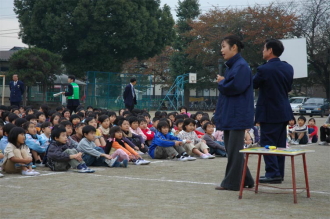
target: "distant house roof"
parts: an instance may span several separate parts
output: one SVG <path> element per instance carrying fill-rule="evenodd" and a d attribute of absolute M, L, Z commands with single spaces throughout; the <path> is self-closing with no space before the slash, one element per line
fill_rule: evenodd
<path fill-rule="evenodd" d="M 62 74 L 57 76 L 55 77 L 57 77 L 55 81 L 54 80 L 54 84 L 68 84 L 68 75 Z M 76 78 L 75 83 L 77 83 L 79 85 L 85 85 L 87 84 L 82 81 L 77 79 Z"/>
<path fill-rule="evenodd" d="M 14 47 L 12 48 L 8 51 L 0 51 L 0 61 L 8 61 L 13 54 L 18 51 L 23 49 L 27 49 L 24 47 Z"/>
<path fill-rule="evenodd" d="M 16 46 L 12 48 L 11 47 L 10 51 L 16 51 L 24 49 L 26 49 L 26 47 L 16 47 Z"/>
<path fill-rule="evenodd" d="M 11 56 L 16 52 L 18 51 L 16 49 L 16 51 L 14 50 L 12 51 L 0 51 L 0 61 L 8 61 Z"/>

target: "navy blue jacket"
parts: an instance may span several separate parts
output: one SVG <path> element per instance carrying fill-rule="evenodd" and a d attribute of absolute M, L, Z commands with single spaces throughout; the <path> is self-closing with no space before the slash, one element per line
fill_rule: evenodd
<path fill-rule="evenodd" d="M 217 130 L 238 130 L 247 129 L 253 127 L 254 115 L 254 102 L 253 93 L 252 74 L 247 62 L 243 59 L 239 52 L 226 62 L 227 69 L 225 73 L 225 79 L 218 83 L 218 89 L 220 92 L 217 104 L 216 111 L 214 118 L 215 120 Z"/>
<path fill-rule="evenodd" d="M 128 84 L 125 88 L 123 95 L 124 103 L 130 106 L 138 104 L 137 103 L 136 98 L 136 94 L 134 98 L 133 99 L 132 90 L 132 85 L 130 84 Z M 134 92 L 135 94 L 135 91 Z"/>
<path fill-rule="evenodd" d="M 10 81 L 9 87 L 11 92 L 10 93 L 10 102 L 20 102 L 22 100 L 22 96 L 24 92 L 24 83 L 22 81 L 18 80 L 16 85 L 14 87 L 14 81 Z"/>
<path fill-rule="evenodd" d="M 292 88 L 293 78 L 294 73 L 293 68 L 289 63 L 283 62 L 278 58 L 273 58 L 263 65 L 257 68 L 257 72 L 253 79 L 253 85 L 254 89 L 259 89 L 259 95 L 258 100 L 256 106 L 256 110 L 255 121 L 259 122 L 268 123 L 277 123 L 286 122 L 292 119 L 293 115 L 288 96 L 288 92 L 290 92 Z"/>

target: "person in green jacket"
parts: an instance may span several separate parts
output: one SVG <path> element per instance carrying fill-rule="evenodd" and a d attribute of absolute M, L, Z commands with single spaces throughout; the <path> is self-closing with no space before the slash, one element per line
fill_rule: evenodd
<path fill-rule="evenodd" d="M 61 93 L 68 97 L 67 103 L 67 107 L 70 111 L 71 115 L 74 110 L 75 113 L 77 108 L 80 104 L 79 97 L 79 86 L 76 82 L 75 84 L 75 77 L 74 75 L 70 75 L 69 77 L 68 75 L 68 81 L 69 85 L 68 86 L 68 90 L 67 92 L 63 92 Z"/>

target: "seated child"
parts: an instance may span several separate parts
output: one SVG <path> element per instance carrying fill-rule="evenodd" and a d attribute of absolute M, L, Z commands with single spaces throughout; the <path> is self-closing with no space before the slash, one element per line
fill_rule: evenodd
<path fill-rule="evenodd" d="M 289 130 L 291 138 L 292 138 L 291 143 L 292 144 L 298 145 L 299 144 L 307 144 L 308 140 L 307 134 L 308 136 L 308 130 L 306 124 L 305 126 L 306 119 L 304 116 L 300 116 L 298 119 L 298 124 L 294 126 L 291 130 Z"/>
<path fill-rule="evenodd" d="M 138 135 L 135 134 L 130 131 L 130 126 L 128 121 L 129 120 L 123 119 L 119 121 L 118 124 L 123 132 L 123 138 L 126 138 L 132 142 L 136 147 L 134 147 L 134 149 L 142 152 L 143 153 L 147 153 L 148 151 L 148 145 L 147 147 L 144 143 L 144 140 L 142 136 Z"/>
<path fill-rule="evenodd" d="M 318 145 L 322 145 L 327 146 L 330 141 L 330 114 L 329 114 L 326 120 L 322 126 L 320 126 L 320 141 Z"/>
<path fill-rule="evenodd" d="M 43 138 L 39 135 L 37 134 L 37 130 L 35 125 L 34 124 L 30 122 L 27 122 L 23 124 L 23 128 L 26 132 L 26 136 L 25 143 L 30 149 L 34 160 L 35 165 L 41 167 L 45 166 L 42 162 L 40 155 L 43 156 L 47 149 L 49 144 L 48 139 Z"/>
<path fill-rule="evenodd" d="M 98 129 L 99 131 L 102 135 L 105 140 L 109 138 L 110 136 L 110 119 L 108 115 L 102 115 L 98 117 L 98 121 L 100 125 Z"/>
<path fill-rule="evenodd" d="M 213 155 L 213 154 L 223 156 L 221 157 L 225 157 L 227 156 L 225 147 L 224 146 L 223 142 L 220 142 L 216 141 L 215 137 L 212 135 L 214 131 L 214 124 L 210 123 L 212 122 L 208 122 L 203 125 L 203 129 L 205 130 L 205 135 L 201 138 L 206 141 L 207 146 L 210 148 L 209 153 Z"/>
<path fill-rule="evenodd" d="M 184 114 L 188 116 L 189 118 L 191 116 L 190 112 L 189 114 L 187 108 L 188 107 L 182 106 L 179 108 L 180 114 Z"/>
<path fill-rule="evenodd" d="M 153 140 L 155 133 L 149 129 L 147 125 L 147 121 L 143 118 L 142 118 L 140 119 L 139 120 L 139 124 L 140 124 L 139 126 L 142 132 L 143 132 L 147 139 L 146 140 L 148 141 L 148 145 L 150 145 L 152 140 Z"/>
<path fill-rule="evenodd" d="M 207 122 L 211 122 L 209 118 L 210 117 L 203 116 L 200 120 L 200 122 L 201 126 L 195 129 L 198 131 L 202 133 L 205 133 L 205 130 L 203 128 L 204 124 L 209 123 Z"/>
<path fill-rule="evenodd" d="M 308 142 L 309 144 L 318 142 L 318 134 L 317 136 L 318 131 L 318 127 L 314 125 L 316 124 L 316 122 L 314 118 L 310 118 L 308 122 L 308 134 L 309 132 L 308 138 Z"/>
<path fill-rule="evenodd" d="M 21 175 L 30 176 L 35 176 L 40 174 L 40 173 L 33 170 L 32 167 L 32 157 L 30 153 L 29 147 L 25 145 L 25 131 L 23 128 L 19 127 L 15 127 L 9 132 L 8 139 L 8 143 L 5 150 L 4 156 L 3 171 L 7 173 L 17 173 L 21 172 L 23 174 Z"/>
<path fill-rule="evenodd" d="M 182 128 L 184 121 L 183 119 L 180 119 L 176 120 L 174 128 L 172 130 L 173 135 L 176 136 L 183 130 Z"/>
<path fill-rule="evenodd" d="M 104 153 L 104 151 L 101 147 L 97 147 L 94 142 L 95 135 L 96 129 L 92 126 L 88 125 L 84 127 L 83 127 L 82 131 L 84 138 L 80 141 L 78 145 L 77 150 L 83 152 L 83 157 L 82 157 L 87 166 L 102 166 L 117 167 L 121 166 L 123 167 L 127 167 L 128 160 L 129 158 L 123 150 L 119 149 L 117 150 L 111 155 Z"/>
<path fill-rule="evenodd" d="M 190 155 L 194 154 L 198 156 L 202 159 L 211 159 L 216 157 L 210 154 L 209 153 L 209 147 L 206 145 L 205 140 L 200 139 L 195 132 L 195 128 L 196 122 L 194 119 L 189 118 L 184 120 L 183 129 L 178 135 L 178 139 L 179 137 L 184 143 L 184 147 L 187 153 Z"/>
<path fill-rule="evenodd" d="M 172 159 L 176 159 L 180 161 L 188 161 L 186 160 L 192 161 L 197 159 L 193 157 L 191 157 L 186 153 L 184 148 L 182 147 L 183 143 L 179 138 L 169 134 L 169 132 L 170 128 L 168 123 L 164 121 L 162 121 L 158 123 L 158 132 L 156 133 L 152 142 L 149 149 L 149 155 L 154 159 L 165 159 L 169 158 Z"/>
<path fill-rule="evenodd" d="M 94 127 L 95 129 L 96 127 L 96 135 L 94 142 L 98 147 L 103 147 L 101 148 L 105 147 L 106 143 L 106 142 L 102 134 L 99 129 L 97 129 L 98 128 L 97 125 L 96 119 L 93 117 L 87 117 L 85 120 L 85 124 L 88 125 L 90 125 Z"/>
<path fill-rule="evenodd" d="M 251 147 L 251 146 L 253 142 L 252 138 L 250 134 L 250 129 L 246 129 L 245 132 L 244 142 L 244 146 L 242 147 L 247 148 Z"/>
<path fill-rule="evenodd" d="M 203 116 L 203 112 L 199 111 L 197 113 L 196 111 L 195 117 L 196 123 L 196 127 L 201 127 L 201 119 Z"/>
<path fill-rule="evenodd" d="M 292 139 L 293 140 L 291 135 L 291 131 L 294 127 L 296 125 L 296 121 L 294 117 L 293 116 L 293 120 L 292 118 L 288 123 L 287 128 L 287 146 L 288 148 L 288 144 L 291 143 Z"/>
<path fill-rule="evenodd" d="M 10 130 L 14 128 L 15 127 L 17 126 L 13 125 L 15 124 L 10 123 L 6 124 L 3 128 L 3 136 L 0 141 L 0 151 L 3 155 L 5 150 L 5 149 L 8 143 L 8 137 Z M 0 167 L 3 162 L 3 158 L 1 158 L 0 161 Z"/>
<path fill-rule="evenodd" d="M 109 111 L 107 115 L 109 116 L 110 125 L 109 128 L 113 127 L 115 124 L 114 123 L 117 117 L 115 112 L 113 111 Z"/>
<path fill-rule="evenodd" d="M 75 141 L 79 143 L 82 139 L 83 138 L 82 129 L 85 125 L 85 123 L 78 123 L 76 126 L 75 130 L 75 134 L 70 137 Z"/>
<path fill-rule="evenodd" d="M 119 126 L 115 126 L 110 129 L 110 137 L 107 142 L 107 144 L 104 150 L 105 153 L 108 154 L 112 155 L 113 154 L 119 149 L 123 150 L 129 157 L 129 160 L 135 164 L 136 165 L 146 165 L 150 163 L 150 161 L 144 160 L 131 146 L 127 144 L 123 137 L 123 133 L 120 127 Z"/>
<path fill-rule="evenodd" d="M 157 131 L 157 126 L 160 119 L 159 117 L 154 117 L 152 121 L 152 125 L 150 126 L 148 126 L 150 130 L 156 133 Z"/>
<path fill-rule="evenodd" d="M 44 112 L 40 112 L 36 113 L 37 122 L 37 126 L 35 127 L 40 127 L 42 123 L 46 121 L 46 117 Z M 38 131 L 40 131 L 39 129 Z"/>
<path fill-rule="evenodd" d="M 69 121 L 72 123 L 72 130 L 74 135 L 75 133 L 75 131 L 74 131 L 76 127 L 77 124 L 81 122 L 81 118 L 76 114 L 72 114 L 70 117 Z"/>
<path fill-rule="evenodd" d="M 66 129 L 67 137 L 67 144 L 75 148 L 77 148 L 78 144 L 79 143 L 74 140 L 73 140 L 71 136 L 73 132 L 72 125 L 71 121 L 65 120 L 61 122 L 60 121 L 60 125 L 64 127 Z"/>
<path fill-rule="evenodd" d="M 139 120 L 134 116 L 132 116 L 128 118 L 130 125 L 129 130 L 134 134 L 139 135 L 144 139 L 142 140 L 145 141 L 140 143 L 144 143 L 147 139 L 146 135 L 143 133 L 139 126 L 140 124 Z"/>
<path fill-rule="evenodd" d="M 82 158 L 82 153 L 77 151 L 73 146 L 67 143 L 67 133 L 65 128 L 61 125 L 58 126 L 55 126 L 52 130 L 51 135 L 52 141 L 49 146 L 47 154 L 47 166 L 53 171 L 67 171 L 70 167 L 76 169 L 80 173 L 91 173 L 96 172 L 88 168 Z"/>

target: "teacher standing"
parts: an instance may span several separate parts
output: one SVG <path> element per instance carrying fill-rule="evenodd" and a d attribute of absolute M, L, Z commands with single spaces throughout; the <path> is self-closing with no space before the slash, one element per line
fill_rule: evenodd
<path fill-rule="evenodd" d="M 14 81 L 10 81 L 9 85 L 10 91 L 10 100 L 11 106 L 17 105 L 15 106 L 20 107 L 20 103 L 22 100 L 22 96 L 24 92 L 24 84 L 22 81 L 18 80 L 18 75 L 16 74 L 14 74 L 12 78 L 13 80 Z"/>
<path fill-rule="evenodd" d="M 227 36 L 222 40 L 221 47 L 221 53 L 226 62 L 225 64 L 227 68 L 224 76 L 217 75 L 218 89 L 220 92 L 216 109 L 215 120 L 217 130 L 224 130 L 224 141 L 228 159 L 227 163 L 225 176 L 220 186 L 215 187 L 216 190 L 230 190 L 239 191 L 244 163 L 244 155 L 238 151 L 243 149 L 245 130 L 253 127 L 254 115 L 254 107 L 252 74 L 247 62 L 242 57 L 240 53 L 244 46 L 238 37 L 234 36 Z M 251 188 L 254 186 L 254 181 L 248 168 L 247 170 L 244 186 Z"/>
<path fill-rule="evenodd" d="M 134 105 L 138 104 L 137 103 L 135 91 L 134 86 L 135 86 L 137 82 L 136 78 L 131 78 L 130 80 L 130 84 L 128 84 L 125 88 L 123 95 L 123 99 L 124 99 L 125 106 L 130 112 L 134 109 Z"/>

